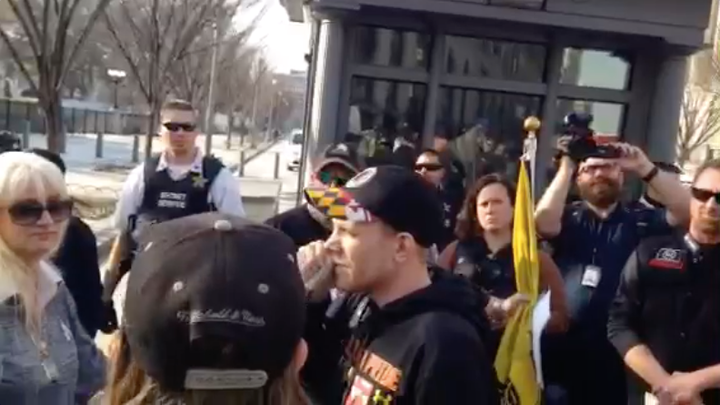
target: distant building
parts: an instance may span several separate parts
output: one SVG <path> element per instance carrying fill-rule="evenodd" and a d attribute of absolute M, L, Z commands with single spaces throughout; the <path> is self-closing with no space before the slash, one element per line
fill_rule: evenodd
<path fill-rule="evenodd" d="M 438 130 L 457 136 L 456 147 L 463 146 L 463 158 L 468 167 L 492 154 L 513 163 L 522 151 L 522 121 L 530 114 L 542 118 L 538 162 L 550 162 L 553 138 L 565 113 L 580 109 L 594 113 L 597 132 L 621 134 L 626 140 L 641 146 L 655 160 L 672 160 L 688 64 L 687 58 L 705 45 L 709 14 L 716 14 L 711 0 L 606 0 L 600 1 L 546 0 L 281 0 L 292 21 L 312 24 L 312 51 L 315 63 L 311 76 L 310 156 L 326 145 L 345 137 L 348 132 L 379 132 L 391 137 L 401 125 L 416 132 L 427 145 Z M 545 170 L 538 170 L 538 181 L 543 185 Z"/>

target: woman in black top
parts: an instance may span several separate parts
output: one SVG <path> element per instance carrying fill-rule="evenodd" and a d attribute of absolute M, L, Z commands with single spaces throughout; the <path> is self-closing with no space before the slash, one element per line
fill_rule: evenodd
<path fill-rule="evenodd" d="M 469 278 L 474 286 L 493 297 L 503 299 L 513 296 L 517 292 L 515 278 L 512 247 L 514 203 L 515 192 L 512 184 L 499 175 L 491 174 L 480 178 L 469 191 L 464 203 L 463 212 L 458 222 L 457 231 L 458 240 L 450 244 L 441 254 L 438 264 L 446 269 Z M 557 267 L 549 255 L 540 250 L 540 289 L 551 289 L 551 318 L 546 329 L 551 332 L 563 332 L 567 327 L 568 319 L 562 278 Z M 504 328 L 504 319 L 491 319 L 494 329 L 499 332 Z M 494 337 L 497 341 L 488 345 L 493 351 L 497 350 L 501 333 L 496 333 Z"/>

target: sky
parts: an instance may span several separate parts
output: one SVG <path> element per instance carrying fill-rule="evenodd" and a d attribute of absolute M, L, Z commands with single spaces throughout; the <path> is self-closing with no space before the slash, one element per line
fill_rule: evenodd
<path fill-rule="evenodd" d="M 308 50 L 310 31 L 310 25 L 290 22 L 289 18 L 285 10 L 280 4 L 278 0 L 268 0 L 266 13 L 259 22 L 257 29 L 249 41 L 254 44 L 264 46 L 266 55 L 274 71 L 287 74 L 290 70 L 307 70 L 307 65 L 303 57 Z"/>

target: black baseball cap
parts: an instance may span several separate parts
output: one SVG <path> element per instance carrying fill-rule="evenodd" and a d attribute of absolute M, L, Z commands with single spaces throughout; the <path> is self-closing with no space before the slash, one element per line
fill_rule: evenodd
<path fill-rule="evenodd" d="M 340 165 L 351 171 L 353 174 L 358 173 L 361 169 L 362 165 L 356 150 L 345 143 L 335 143 L 337 144 L 332 144 L 325 148 L 319 159 L 316 171 L 320 171 L 328 166 L 335 164 Z"/>
<path fill-rule="evenodd" d="M 442 232 L 442 205 L 438 192 L 415 172 L 400 166 L 386 165 L 366 169 L 350 180 L 342 188 L 312 187 L 305 189 L 306 200 L 329 218 L 362 222 L 381 221 L 399 232 L 406 232 L 412 235 L 418 244 L 424 247 L 431 247 Z"/>
<path fill-rule="evenodd" d="M 133 357 L 140 367 L 165 390 L 178 393 L 186 390 L 253 389 L 263 387 L 279 377 L 290 364 L 303 332 L 305 321 L 305 290 L 295 259 L 296 247 L 292 240 L 280 231 L 239 217 L 217 213 L 204 213 L 152 225 L 140 238 L 140 252 L 134 261 L 129 277 L 124 310 L 124 326 Z"/>

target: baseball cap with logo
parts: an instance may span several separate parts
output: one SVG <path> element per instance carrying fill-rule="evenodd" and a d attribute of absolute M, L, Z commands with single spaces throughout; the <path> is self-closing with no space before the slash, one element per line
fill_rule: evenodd
<path fill-rule="evenodd" d="M 151 227 L 140 239 L 141 251 L 135 260 L 129 276 L 125 305 L 125 330 L 133 357 L 140 367 L 165 390 L 176 392 L 188 390 L 255 389 L 263 387 L 282 375 L 291 362 L 302 335 L 305 321 L 305 290 L 295 260 L 295 246 L 291 239 L 277 230 L 234 216 L 215 213 L 206 213 L 164 222 Z"/>
<path fill-rule="evenodd" d="M 330 165 L 335 164 L 340 165 L 351 171 L 354 174 L 360 171 L 362 165 L 356 150 L 345 143 L 336 143 L 328 146 L 322 153 L 317 166 L 317 171 L 319 171 Z"/>
<path fill-rule="evenodd" d="M 416 242 L 423 247 L 431 247 L 442 232 L 442 205 L 437 191 L 416 173 L 403 167 L 388 165 L 368 168 L 347 182 L 343 188 L 313 187 L 305 189 L 306 200 L 329 218 L 340 219 L 356 222 L 371 222 L 377 220 L 381 221 L 399 232 L 406 232 L 413 236 Z"/>

